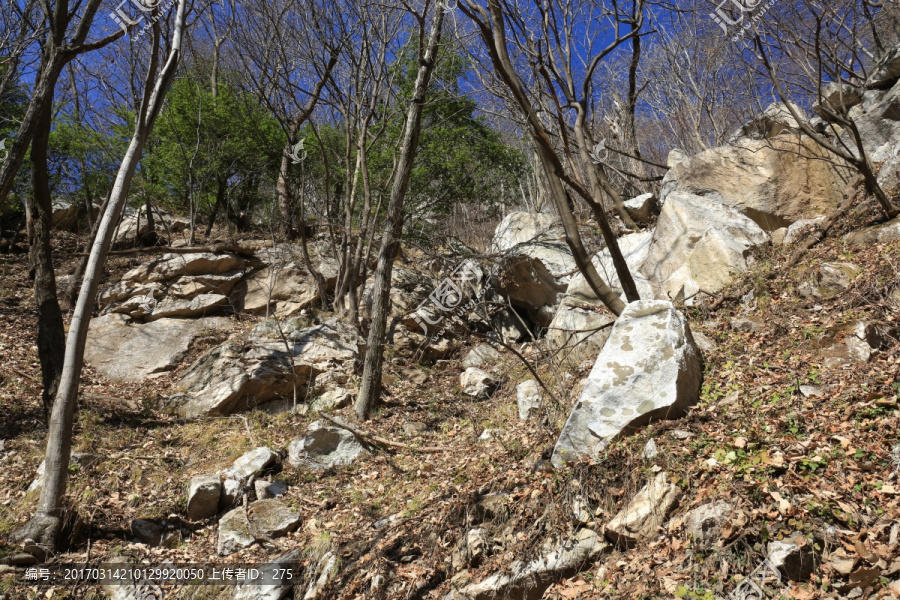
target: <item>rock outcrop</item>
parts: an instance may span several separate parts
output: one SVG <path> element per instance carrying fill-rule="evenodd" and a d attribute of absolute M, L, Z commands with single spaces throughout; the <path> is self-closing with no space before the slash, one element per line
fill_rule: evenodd
<path fill-rule="evenodd" d="M 598 358 L 553 450 L 552 462 L 557 468 L 586 456 L 594 456 L 611 441 L 621 435 L 629 433 L 655 419 L 678 418 L 698 400 L 701 380 L 700 354 L 694 343 L 686 320 L 669 302 L 648 300 L 630 303 L 616 322 L 608 340 Z"/>
<path fill-rule="evenodd" d="M 689 304 L 701 291 L 715 293 L 730 283 L 733 275 L 745 271 L 752 263 L 751 250 L 768 242 L 770 238 L 755 222 L 735 209 L 713 199 L 682 192 L 674 192 L 668 195 L 640 272 L 650 280 L 658 298 L 685 299 Z"/>
<path fill-rule="evenodd" d="M 296 385 L 298 393 L 302 393 L 315 375 L 330 370 L 352 372 L 362 341 L 354 330 L 336 319 L 332 319 L 321 324 L 305 327 L 300 319 L 295 318 L 284 322 L 271 320 L 258 325 L 245 340 L 239 336 L 207 352 L 192 365 L 178 384 L 180 392 L 169 398 L 169 404 L 185 417 L 226 415 L 253 407 L 275 399 L 292 397 Z"/>
<path fill-rule="evenodd" d="M 618 545 L 626 547 L 632 546 L 640 540 L 653 537 L 657 530 L 665 521 L 668 515 L 675 506 L 681 495 L 681 490 L 669 481 L 669 475 L 665 472 L 660 472 L 649 482 L 638 493 L 607 525 L 605 531 L 607 538 Z"/>

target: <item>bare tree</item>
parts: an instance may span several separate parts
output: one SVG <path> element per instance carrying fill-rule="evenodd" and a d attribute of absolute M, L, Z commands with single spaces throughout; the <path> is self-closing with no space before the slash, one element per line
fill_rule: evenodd
<path fill-rule="evenodd" d="M 475 24 L 487 51 L 489 64 L 512 96 L 512 101 L 524 118 L 547 181 L 551 197 L 561 218 L 567 241 L 579 270 L 599 299 L 615 314 L 621 314 L 625 304 L 600 277 L 582 241 L 572 209 L 569 189 L 587 203 L 600 227 L 627 299 L 631 301 L 639 299 L 635 284 L 606 217 L 602 196 L 609 195 L 624 214 L 620 195 L 611 186 L 604 170 L 591 156 L 595 144 L 588 126 L 587 112 L 593 99 L 593 81 L 598 65 L 620 45 L 637 35 L 643 21 L 643 2 L 639 0 L 624 8 L 615 3 L 611 13 L 602 6 L 572 2 L 546 4 L 525 2 L 520 6 L 499 0 L 487 0 L 486 6 L 467 0 L 458 6 Z M 576 24 L 593 17 L 602 20 L 609 19 L 614 25 L 606 44 L 596 49 L 589 41 L 582 57 L 568 41 Z M 523 63 L 533 65 L 527 87 L 523 82 L 524 67 L 515 66 Z M 511 55 L 510 45 L 517 51 L 515 60 Z M 578 63 L 587 66 L 579 70 Z"/>
<path fill-rule="evenodd" d="M 14 533 L 12 538 L 19 541 L 30 540 L 45 551 L 55 551 L 61 527 L 63 506 L 71 448 L 73 423 L 88 330 L 92 311 L 118 219 L 127 197 L 135 170 L 141 158 L 142 151 L 161 109 L 176 72 L 180 58 L 187 0 L 179 0 L 171 39 L 164 64 L 160 67 L 163 37 L 157 7 L 153 12 L 153 38 L 140 108 L 135 117 L 135 130 L 117 173 L 107 208 L 103 215 L 93 244 L 67 337 L 63 371 L 52 411 L 45 457 L 45 475 L 37 510 L 28 523 Z"/>
<path fill-rule="evenodd" d="M 381 392 L 381 373 L 388 315 L 390 311 L 390 292 L 393 264 L 399 250 L 404 221 L 404 203 L 416 155 L 421 127 L 421 119 L 430 79 L 435 67 L 445 13 L 444 8 L 439 3 L 426 0 L 423 12 L 414 16 L 418 24 L 418 67 L 413 94 L 408 106 L 402 139 L 385 220 L 374 280 L 372 316 L 359 392 L 355 405 L 356 414 L 361 419 L 367 418 L 378 400 Z M 429 7 L 432 9 L 430 31 L 426 31 L 426 18 Z"/>
<path fill-rule="evenodd" d="M 896 217 L 900 211 L 887 196 L 878 181 L 875 168 L 867 153 L 857 123 L 849 112 L 855 102 L 851 101 L 851 96 L 862 97 L 866 83 L 866 68 L 875 58 L 868 54 L 871 18 L 865 9 L 867 0 L 846 0 L 839 2 L 816 0 L 804 0 L 784 7 L 777 18 L 760 19 L 753 23 L 753 44 L 756 60 L 804 134 L 836 157 L 850 165 L 863 176 L 868 192 L 874 195 L 884 213 L 890 218 Z M 810 101 L 828 124 L 832 134 L 830 138 L 813 127 L 799 111 L 794 102 L 798 99 Z"/>

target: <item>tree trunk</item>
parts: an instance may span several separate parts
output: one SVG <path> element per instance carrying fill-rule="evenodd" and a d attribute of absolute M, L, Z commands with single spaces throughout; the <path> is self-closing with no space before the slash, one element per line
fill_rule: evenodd
<path fill-rule="evenodd" d="M 118 219 L 127 198 L 134 172 L 141 157 L 142 150 L 162 107 L 165 96 L 175 75 L 180 55 L 186 0 L 179 0 L 172 41 L 166 63 L 157 77 L 160 29 L 158 24 L 153 25 L 155 36 L 142 100 L 136 119 L 135 131 L 117 174 L 107 208 L 102 217 L 90 254 L 82 285 L 67 337 L 63 370 L 51 415 L 45 459 L 45 472 L 37 509 L 31 520 L 10 537 L 14 541 L 33 540 L 44 552 L 55 553 L 62 523 L 63 499 L 65 494 L 72 439 L 74 415 L 90 318 Z"/>
<path fill-rule="evenodd" d="M 63 294 L 61 308 L 67 311 L 71 310 L 74 306 L 75 301 L 79 292 L 81 281 L 87 266 L 89 254 L 83 257 L 71 278 Z M 101 222 L 100 218 L 105 212 L 110 200 L 110 194 L 107 194 L 98 212 L 98 217 L 93 223 L 88 242 L 88 247 L 92 246 Z"/>
<path fill-rule="evenodd" d="M 421 117 L 430 78 L 434 68 L 445 10 L 436 4 L 432 19 L 431 30 L 424 56 L 420 58 L 414 93 L 407 110 L 406 125 L 400 151 L 400 157 L 387 209 L 387 215 L 374 280 L 372 319 L 367 344 L 364 366 L 359 393 L 355 406 L 357 416 L 361 419 L 367 418 L 381 395 L 381 372 L 388 314 L 390 301 L 389 297 L 393 263 L 398 252 L 404 219 L 403 211 L 405 198 L 417 150 L 421 126 Z"/>
<path fill-rule="evenodd" d="M 290 164 L 290 153 L 293 151 L 289 142 L 284 148 L 277 181 L 276 186 L 277 202 L 282 230 L 286 239 L 293 239 L 297 233 L 294 224 L 294 211 L 293 200 L 290 193 L 288 181 Z"/>
<path fill-rule="evenodd" d="M 52 401 L 56 394 L 63 365 L 65 334 L 62 315 L 58 300 L 52 256 L 50 233 L 52 222 L 52 203 L 47 166 L 49 137 L 52 118 L 52 106 L 49 101 L 40 115 L 32 142 L 30 159 L 34 194 L 26 197 L 26 202 L 32 203 L 31 211 L 34 216 L 29 237 L 31 244 L 29 250 L 29 273 L 33 280 L 37 318 L 37 345 L 42 375 L 42 397 L 45 419 L 49 420 Z"/>

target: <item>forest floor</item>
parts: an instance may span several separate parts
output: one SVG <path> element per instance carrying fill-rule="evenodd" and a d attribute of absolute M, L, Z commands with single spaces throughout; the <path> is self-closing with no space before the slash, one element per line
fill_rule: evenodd
<path fill-rule="evenodd" d="M 481 580 L 519 560 L 534 559 L 548 542 L 572 534 L 572 501 L 580 495 L 591 506 L 598 532 L 656 471 L 665 470 L 683 491 L 677 510 L 655 538 L 630 549 L 612 547 L 597 562 L 546 590 L 547 599 L 723 597 L 764 558 L 767 541 L 790 538 L 812 546 L 820 562 L 811 581 L 785 585 L 786 598 L 887 598 L 900 596 L 900 486 L 897 455 L 900 346 L 895 339 L 867 363 L 829 371 L 821 366 L 821 351 L 834 327 L 857 320 L 896 329 L 900 324 L 900 244 L 848 247 L 839 234 L 873 220 L 874 212 L 860 212 L 810 251 L 798 267 L 782 273 L 790 248 L 769 248 L 730 290 L 754 289 L 752 301 L 726 302 L 717 310 L 686 308 L 692 328 L 715 342 L 716 350 L 706 355 L 701 402 L 682 420 L 657 422 L 612 445 L 604 457 L 558 472 L 545 462 L 572 403 L 574 385 L 588 374 L 583 366 L 565 364 L 532 348 L 525 354 L 560 399 L 560 407 L 550 402 L 542 419 L 519 421 L 514 388 L 531 374 L 515 356 L 505 352 L 499 369 L 504 386 L 487 401 L 465 397 L 459 388 L 460 357 L 479 340 L 460 339 L 457 358 L 426 367 L 389 354 L 385 364 L 386 400 L 363 429 L 394 441 L 442 449 L 426 453 L 403 448 L 373 448 L 371 456 L 343 469 L 312 476 L 286 468 L 274 477 L 291 485 L 283 501 L 303 514 L 301 529 L 272 543 L 259 544 L 224 559 L 216 556 L 216 524 L 185 522 L 185 487 L 191 476 L 223 469 L 246 451 L 261 445 L 281 452 L 315 418 L 257 410 L 234 417 L 181 421 L 155 409 L 193 357 L 178 370 L 142 384 L 113 384 L 85 368 L 73 448 L 99 457 L 91 466 L 73 470 L 69 483 L 68 551 L 55 560 L 68 563 L 120 559 L 181 564 L 266 562 L 290 549 L 302 548 L 304 562 L 312 566 L 330 549 L 340 557 L 337 575 L 321 593 L 328 598 L 442 598 L 454 585 Z M 3 254 L 0 263 L 0 558 L 15 551 L 4 539 L 35 508 L 36 494 L 27 490 L 41 461 L 46 433 L 40 401 L 40 371 L 34 343 L 34 310 L 25 254 Z M 713 549 L 695 549 L 681 527 L 685 511 L 713 500 L 727 500 L 737 509 L 720 542 Z M 796 289 L 822 261 L 852 261 L 863 268 L 848 290 L 827 300 L 801 298 Z M 102 598 L 100 588 L 26 586 L 20 571 L 0 573 L 0 595 L 9 598 Z M 168 519 L 193 532 L 154 549 L 129 540 L 132 519 Z M 450 558 L 469 528 L 484 527 L 490 543 L 483 563 L 457 574 Z M 213 586 L 167 590 L 165 598 L 215 598 L 223 591 Z M 60 273 L 73 267 L 74 239 L 60 235 L 56 240 Z M 759 331 L 738 331 L 729 326 L 733 316 L 757 320 Z M 651 438 L 660 449 L 655 459 L 642 458 L 642 449 Z M 111 270 L 121 272 L 141 259 L 114 259 Z M 222 339 L 208 338 L 192 350 L 194 357 Z M 822 397 L 803 396 L 799 386 L 816 386 Z M 410 423 L 423 423 L 427 432 L 406 434 Z M 258 320 L 244 317 L 233 329 L 246 329 Z M 380 574 L 386 583 L 374 590 L 372 583 Z M 486 511 L 484 497 L 500 498 Z"/>

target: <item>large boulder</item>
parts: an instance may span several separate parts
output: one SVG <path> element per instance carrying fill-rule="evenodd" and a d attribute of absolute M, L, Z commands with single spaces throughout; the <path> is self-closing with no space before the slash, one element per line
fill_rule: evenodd
<path fill-rule="evenodd" d="M 891 48 L 877 61 L 872 70 L 867 81 L 867 86 L 874 89 L 888 89 L 895 85 L 900 77 L 900 44 Z"/>
<path fill-rule="evenodd" d="M 300 514 L 288 508 L 278 501 L 272 499 L 258 501 L 250 504 L 246 511 L 241 507 L 236 508 L 223 516 L 219 523 L 219 530 L 217 546 L 218 555 L 227 556 L 250 546 L 259 539 L 282 537 L 288 533 L 297 529 L 302 519 Z"/>
<path fill-rule="evenodd" d="M 188 370 L 178 384 L 179 392 L 168 400 L 182 416 L 189 417 L 226 415 L 253 407 L 275 399 L 293 397 L 294 389 L 302 396 L 311 380 L 318 374 L 329 370 L 352 371 L 362 343 L 355 330 L 333 318 L 319 325 L 304 327 L 302 321 L 296 318 L 286 321 L 271 320 L 258 325 L 246 340 L 236 337 L 204 354 Z"/>
<path fill-rule="evenodd" d="M 665 206 L 672 194 L 679 191 L 713 198 L 737 209 L 767 231 L 773 231 L 797 220 L 823 214 L 831 214 L 841 203 L 846 177 L 850 171 L 835 166 L 824 150 L 809 138 L 794 135 L 762 140 L 754 139 L 741 139 L 733 145 L 710 149 L 680 162 L 665 175 L 660 198 Z"/>
<path fill-rule="evenodd" d="M 291 442 L 288 447 L 288 463 L 295 468 L 318 472 L 349 465 L 359 458 L 368 455 L 367 451 L 353 433 L 343 428 L 335 426 L 323 420 L 319 420 L 311 424 L 303 437 Z"/>
<path fill-rule="evenodd" d="M 602 348 L 609 334 L 608 326 L 615 318 L 598 298 L 580 272 L 572 278 L 546 335 L 547 342 L 553 350 L 566 348 L 570 358 L 576 363 L 594 359 Z M 649 281 L 638 270 L 647 258 L 653 236 L 653 232 L 641 232 L 623 236 L 617 241 L 642 299 L 654 298 L 654 290 Z M 623 291 L 608 248 L 604 248 L 593 257 L 592 262 L 602 279 L 625 300 Z"/>
<path fill-rule="evenodd" d="M 698 400 L 702 375 L 700 353 L 693 340 L 686 318 L 668 301 L 647 300 L 630 303 L 616 322 L 608 340 L 589 375 L 587 383 L 561 432 L 550 460 L 557 468 L 586 456 L 594 456 L 615 438 L 631 432 L 653 420 L 678 418 Z"/>
<path fill-rule="evenodd" d="M 878 180 L 881 185 L 887 187 L 895 185 L 900 175 L 900 82 L 896 82 L 889 91 L 883 94 L 866 93 L 872 95 L 873 103 L 863 102 L 864 113 L 854 118 L 865 151 L 872 162 L 881 165 L 878 174 Z M 841 140 L 856 155 L 856 144 L 850 131 L 844 131 L 841 135 Z"/>
<path fill-rule="evenodd" d="M 182 361 L 194 341 L 212 332 L 228 329 L 233 323 L 226 317 L 213 317 L 191 320 L 165 318 L 144 324 L 131 322 L 125 315 L 112 313 L 91 319 L 85 351 L 85 361 L 108 379 L 115 382 L 142 381 L 152 376 L 172 369 Z"/>
<path fill-rule="evenodd" d="M 667 199 L 660 216 L 641 271 L 651 282 L 658 298 L 683 299 L 691 300 L 701 291 L 715 293 L 730 283 L 732 275 L 745 271 L 752 263 L 751 249 L 769 242 L 769 236 L 752 220 L 735 209 L 713 199 L 682 192 L 673 192 Z"/>
<path fill-rule="evenodd" d="M 885 244 L 890 243 L 900 238 L 900 218 L 897 218 L 881 225 L 852 232 L 843 237 L 843 242 L 853 245 L 880 244 Z"/>
<path fill-rule="evenodd" d="M 514 307 L 525 310 L 530 320 L 545 327 L 552 321 L 556 306 L 564 293 L 569 280 L 577 268 L 570 250 L 564 241 L 564 237 L 554 218 L 548 215 L 537 213 L 514 212 L 507 215 L 497 227 L 492 244 L 492 251 L 500 255 L 498 279 L 498 290 L 511 301 Z"/>

